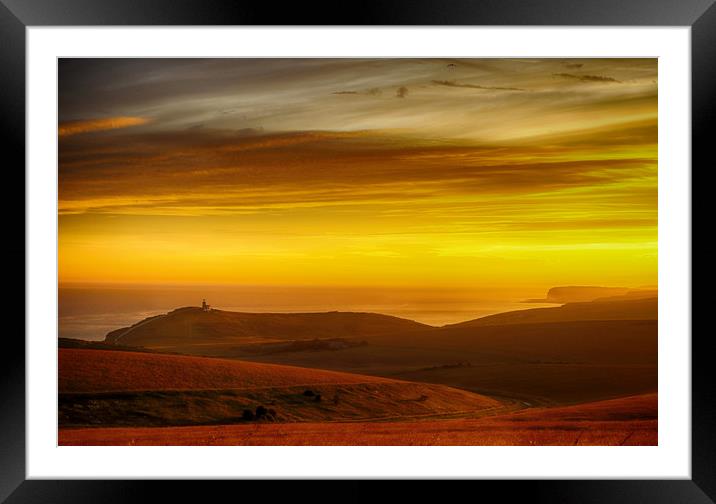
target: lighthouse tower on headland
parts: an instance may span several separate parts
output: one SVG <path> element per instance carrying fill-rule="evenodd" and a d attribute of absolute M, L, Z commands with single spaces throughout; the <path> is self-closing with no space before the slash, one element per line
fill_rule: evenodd
<path fill-rule="evenodd" d="M 202 307 L 202 311 L 207 312 L 211 311 L 211 306 L 208 304 L 207 304 L 205 299 L 203 299 L 201 309 Z"/>

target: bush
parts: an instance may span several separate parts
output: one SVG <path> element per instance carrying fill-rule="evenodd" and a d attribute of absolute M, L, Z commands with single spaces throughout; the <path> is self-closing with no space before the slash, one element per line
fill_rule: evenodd
<path fill-rule="evenodd" d="M 254 415 L 252 411 L 247 409 L 245 409 L 244 411 L 243 409 L 242 420 L 246 421 L 250 421 L 254 419 Z"/>
<path fill-rule="evenodd" d="M 303 394 L 304 396 L 311 397 L 315 396 L 315 394 L 312 390 L 308 389 L 303 392 Z"/>
<path fill-rule="evenodd" d="M 263 406 L 259 406 L 256 408 L 255 417 L 256 419 L 260 419 L 264 417 L 268 412 L 268 410 Z"/>
<path fill-rule="evenodd" d="M 319 402 L 321 401 L 321 394 L 316 394 L 314 400 L 314 401 Z"/>

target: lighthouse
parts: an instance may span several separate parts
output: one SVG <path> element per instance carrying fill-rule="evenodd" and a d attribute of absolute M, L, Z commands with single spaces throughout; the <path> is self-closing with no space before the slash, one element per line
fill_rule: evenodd
<path fill-rule="evenodd" d="M 211 311 L 211 308 L 209 304 L 207 304 L 205 299 L 203 299 L 201 309 L 202 307 L 202 311 L 207 312 Z"/>

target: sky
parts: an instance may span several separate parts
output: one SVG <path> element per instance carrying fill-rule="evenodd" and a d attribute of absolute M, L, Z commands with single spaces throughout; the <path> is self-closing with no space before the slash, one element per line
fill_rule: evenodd
<path fill-rule="evenodd" d="M 653 59 L 195 59 L 61 59 L 59 63 L 59 284 L 85 283 L 257 285 L 466 289 L 513 289 L 516 297 L 558 285 L 654 286 L 657 282 L 657 61 Z"/>

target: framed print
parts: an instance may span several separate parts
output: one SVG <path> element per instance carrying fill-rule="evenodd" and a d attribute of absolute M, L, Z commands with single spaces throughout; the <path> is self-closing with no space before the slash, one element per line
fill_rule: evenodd
<path fill-rule="evenodd" d="M 26 326 L 24 343 L 13 339 L 4 365 L 3 494 L 9 501 L 137 498 L 139 482 L 70 482 L 74 479 L 479 479 L 481 485 L 508 486 L 544 502 L 711 502 L 716 494 L 710 370 L 704 337 L 691 329 L 692 164 L 705 164 L 708 126 L 712 123 L 716 10 L 709 1 L 652 4 L 599 2 L 481 5 L 388 2 L 347 15 L 315 5 L 276 12 L 268 6 L 150 2 L 140 11 L 115 2 L 6 2 L 2 4 L 3 114 L 9 153 L 26 166 Z M 354 481 L 355 495 L 372 487 Z"/>

